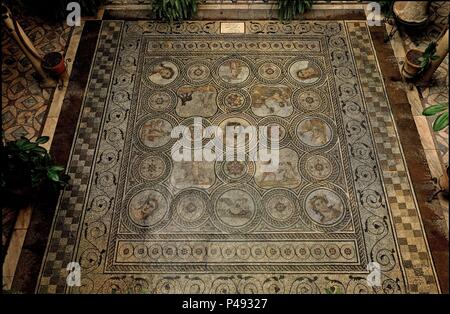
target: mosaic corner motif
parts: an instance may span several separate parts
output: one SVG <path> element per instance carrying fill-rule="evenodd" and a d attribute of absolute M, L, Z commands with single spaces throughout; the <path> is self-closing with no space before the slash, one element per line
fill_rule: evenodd
<path fill-rule="evenodd" d="M 366 26 L 340 22 L 298 22 L 287 25 L 276 22 L 246 22 L 247 35 L 220 35 L 220 22 L 190 22 L 169 26 L 157 23 L 104 21 L 68 170 L 74 184 L 62 195 L 36 292 L 58 292 L 87 293 L 142 291 L 153 293 L 187 292 L 322 293 L 331 286 L 348 293 L 436 292 L 436 284 L 429 256 L 406 171 L 393 173 L 385 150 L 380 153 L 380 140 L 395 139 L 396 134 L 375 122 L 394 123 L 386 111 L 376 112 L 371 106 L 388 106 L 374 58 Z M 274 173 L 264 173 L 259 162 L 173 162 L 169 151 L 174 141 L 169 131 L 178 124 L 193 126 L 193 116 L 201 116 L 205 125 L 278 125 L 281 131 L 280 168 Z M 82 287 L 67 288 L 65 266 L 71 261 L 78 261 L 82 269 Z M 381 287 L 369 287 L 366 280 L 369 261 L 381 264 L 382 282 Z M 377 94 L 359 76 L 363 61 L 374 67 L 369 84 L 378 84 Z M 389 140 L 391 152 L 396 152 L 402 165 L 402 157 L 395 140 Z M 364 51 L 368 59 L 360 60 L 357 51 Z M 292 35 L 302 35 L 298 41 L 292 41 Z M 114 64 L 112 71 L 105 71 L 108 64 Z M 414 233 L 414 238 L 405 235 L 408 230 Z M 408 222 L 414 229 L 406 229 Z M 412 221 L 399 221 L 403 217 Z"/>

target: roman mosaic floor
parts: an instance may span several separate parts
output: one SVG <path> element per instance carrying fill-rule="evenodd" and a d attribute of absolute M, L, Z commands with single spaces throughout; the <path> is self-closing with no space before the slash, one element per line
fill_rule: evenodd
<path fill-rule="evenodd" d="M 329 288 L 344 293 L 374 292 L 378 293 L 439 292 L 439 287 L 412 188 L 370 33 L 364 21 L 309 21 L 286 24 L 275 22 L 243 22 L 245 34 L 227 33 L 221 22 L 188 22 L 171 26 L 149 22 L 103 21 L 67 168 L 73 182 L 60 197 L 36 291 L 40 293 L 127 293 L 141 291 L 151 293 L 191 292 L 202 293 L 264 292 L 275 293 L 326 292 Z M 278 126 L 280 130 L 280 165 L 276 172 L 264 172 L 263 161 L 174 162 L 170 153 L 175 140 L 169 134 L 176 125 L 194 126 L 194 117 L 203 117 L 203 126 Z M 73 261 L 81 263 L 82 287 L 66 287 L 66 265 Z M 368 266 L 372 261 L 381 266 L 381 284 L 371 287 L 367 284 Z"/>

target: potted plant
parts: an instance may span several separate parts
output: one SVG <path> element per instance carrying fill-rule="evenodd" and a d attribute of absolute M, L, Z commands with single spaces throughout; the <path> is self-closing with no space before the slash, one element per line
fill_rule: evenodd
<path fill-rule="evenodd" d="M 43 136 L 33 141 L 23 137 L 15 141 L 6 142 L 2 148 L 0 155 L 0 160 L 2 167 L 0 171 L 0 194 L 1 206 L 8 206 L 12 208 L 21 208 L 31 203 L 34 196 L 42 192 L 51 191 L 56 191 L 67 185 L 69 178 L 64 172 L 64 167 L 55 164 L 47 150 L 40 145 L 46 143 L 50 138 Z"/>
<path fill-rule="evenodd" d="M 66 69 L 65 62 L 64 58 L 62 54 L 58 52 L 50 52 L 45 55 L 42 61 L 41 65 L 44 70 L 50 75 L 54 77 L 58 77 L 62 75 L 65 71 Z"/>
<path fill-rule="evenodd" d="M 193 17 L 197 10 L 197 0 L 153 0 L 152 3 L 152 11 L 156 18 L 163 20 L 163 21 L 171 23 L 175 21 L 180 21 L 189 19 Z"/>
<path fill-rule="evenodd" d="M 285 21 L 290 21 L 297 16 L 301 16 L 305 12 L 312 8 L 313 2 L 312 0 L 278 0 L 278 15 L 280 20 Z"/>
<path fill-rule="evenodd" d="M 427 47 L 424 52 L 417 49 L 410 49 L 407 53 L 405 62 L 403 66 L 403 73 L 406 78 L 413 79 L 417 78 L 428 68 L 432 61 L 437 59 L 438 57 L 436 54 L 436 42 L 431 42 Z"/>
<path fill-rule="evenodd" d="M 448 103 L 439 103 L 426 108 L 423 112 L 423 115 L 428 116 L 437 116 L 433 123 L 432 127 L 433 131 L 438 132 L 443 130 L 448 127 L 449 123 L 449 108 Z M 449 193 L 449 168 L 447 163 L 446 171 L 437 181 L 441 190 L 434 194 L 433 197 L 438 193 L 442 191 Z"/>

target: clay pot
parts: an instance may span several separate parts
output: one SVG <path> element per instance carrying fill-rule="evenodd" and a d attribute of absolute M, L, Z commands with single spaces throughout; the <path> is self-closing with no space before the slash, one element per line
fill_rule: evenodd
<path fill-rule="evenodd" d="M 406 59 L 402 69 L 402 72 L 405 78 L 411 79 L 416 77 L 417 73 L 420 71 L 421 67 L 421 61 L 418 59 L 423 56 L 423 52 L 419 50 L 415 49 L 412 49 L 408 51 L 406 55 Z"/>
<path fill-rule="evenodd" d="M 429 1 L 395 1 L 393 7 L 393 11 L 398 21 L 399 21 L 410 26 L 419 26 L 424 24 L 428 21 Z"/>
<path fill-rule="evenodd" d="M 18 210 L 27 207 L 32 201 L 33 191 L 30 184 L 25 184 L 24 185 L 22 181 L 22 185 L 18 187 L 18 184 L 12 183 L 12 186 L 6 188 L 0 192 L 0 196 L 1 198 L 0 202 L 0 206 Z"/>
<path fill-rule="evenodd" d="M 49 74 L 53 76 L 58 77 L 62 75 L 65 71 L 66 70 L 65 61 L 62 55 L 58 52 L 52 52 L 45 55 L 42 62 L 42 68 Z"/>

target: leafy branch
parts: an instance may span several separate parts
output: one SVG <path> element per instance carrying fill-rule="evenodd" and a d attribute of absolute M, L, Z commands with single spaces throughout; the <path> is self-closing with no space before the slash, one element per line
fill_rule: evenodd
<path fill-rule="evenodd" d="M 432 116 L 437 115 L 437 117 L 433 123 L 432 127 L 435 132 L 438 132 L 448 127 L 449 123 L 449 109 L 448 102 L 446 103 L 439 103 L 431 106 L 425 109 L 422 114 L 426 116 Z"/>
<path fill-rule="evenodd" d="M 171 23 L 175 21 L 180 21 L 189 19 L 194 16 L 197 10 L 197 0 L 154 0 L 152 3 L 152 10 L 156 17 L 164 21 Z"/>
<path fill-rule="evenodd" d="M 64 172 L 64 167 L 55 164 L 50 155 L 45 148 L 39 145 L 45 144 L 50 138 L 46 136 L 42 136 L 37 138 L 34 142 L 24 137 L 22 137 L 16 141 L 6 142 L 4 147 L 1 152 L 0 159 L 2 166 L 0 173 L 0 187 L 2 190 L 7 189 L 25 189 L 28 187 L 35 189 L 40 187 L 44 184 L 49 184 L 51 188 L 57 190 L 63 187 L 68 183 L 69 177 Z"/>
<path fill-rule="evenodd" d="M 428 45 L 423 54 L 418 60 L 420 61 L 420 69 L 417 75 L 421 75 L 425 70 L 427 70 L 432 61 L 436 60 L 440 57 L 436 55 L 436 42 L 433 41 Z"/>
<path fill-rule="evenodd" d="M 305 12 L 311 9 L 313 2 L 312 0 L 278 0 L 278 14 L 280 20 L 289 21 L 298 16 L 301 16 Z"/>

